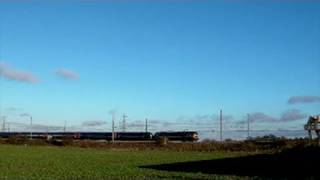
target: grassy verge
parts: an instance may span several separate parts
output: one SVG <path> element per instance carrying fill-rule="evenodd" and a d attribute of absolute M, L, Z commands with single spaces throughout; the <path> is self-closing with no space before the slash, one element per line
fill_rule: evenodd
<path fill-rule="evenodd" d="M 175 172 L 171 172 L 140 168 L 140 166 L 154 165 L 159 164 L 214 159 L 229 157 L 235 157 L 245 155 L 245 153 L 229 152 L 181 152 L 165 150 L 136 150 L 114 149 L 103 149 L 67 147 L 50 147 L 14 145 L 0 145 L 0 178 L 6 178 L 10 179 L 15 178 L 38 179 L 124 179 L 130 179 L 134 178 L 138 179 L 173 178 L 207 179 L 216 178 L 228 179 L 231 178 L 233 179 L 237 177 L 209 175 L 200 173 Z"/>

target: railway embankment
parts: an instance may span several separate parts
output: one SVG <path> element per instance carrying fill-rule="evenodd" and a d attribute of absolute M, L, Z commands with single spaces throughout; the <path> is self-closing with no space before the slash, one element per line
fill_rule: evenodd
<path fill-rule="evenodd" d="M 143 150 L 147 149 L 150 150 L 156 150 L 185 151 L 214 152 L 212 151 L 227 151 L 234 152 L 238 151 L 247 152 L 253 152 L 257 153 L 262 152 L 279 152 L 284 150 L 293 148 L 298 147 L 304 147 L 317 146 L 317 143 L 310 141 L 306 139 L 274 139 L 273 140 L 260 138 L 242 141 L 234 141 L 230 140 L 221 142 L 220 141 L 208 140 L 197 142 L 169 141 L 157 141 L 153 140 L 147 141 L 114 141 L 116 142 L 108 141 L 78 140 L 74 140 L 70 138 L 66 138 L 59 140 L 49 140 L 35 139 L 31 140 L 27 138 L 19 137 L 11 137 L 7 139 L 0 139 L 0 144 L 10 144 L 28 146 L 48 146 L 71 147 L 91 148 L 112 149 L 120 149 Z"/>

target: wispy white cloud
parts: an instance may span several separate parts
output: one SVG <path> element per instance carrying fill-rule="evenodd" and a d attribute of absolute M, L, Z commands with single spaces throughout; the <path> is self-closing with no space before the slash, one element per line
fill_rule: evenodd
<path fill-rule="evenodd" d="M 279 117 L 275 117 L 265 114 L 261 112 L 258 112 L 250 114 L 249 118 L 249 122 L 252 123 L 274 123 L 289 122 L 303 119 L 307 117 L 308 116 L 300 111 L 301 110 L 295 109 L 291 109 L 281 113 L 283 114 Z M 236 123 L 239 125 L 244 124 L 248 122 L 246 118 L 245 120 L 239 121 Z"/>
<path fill-rule="evenodd" d="M 318 96 L 292 96 L 294 97 L 290 97 L 288 101 L 288 104 L 292 104 L 307 103 L 313 103 L 320 102 L 320 97 Z"/>
<path fill-rule="evenodd" d="M 296 109 L 293 109 L 289 110 L 283 113 L 280 119 L 282 121 L 287 122 L 291 121 L 300 120 L 305 118 L 308 116 L 305 114 L 301 113 L 301 111 Z"/>
<path fill-rule="evenodd" d="M 117 109 L 112 109 L 108 111 L 108 114 L 111 115 L 116 115 L 117 113 Z"/>
<path fill-rule="evenodd" d="M 18 70 L 16 70 L 12 68 L 6 63 L 2 61 L 0 61 L 0 77 L 3 77 L 7 79 L 12 80 L 29 83 L 37 83 L 41 81 L 36 77 L 36 76 L 31 73 Z"/>
<path fill-rule="evenodd" d="M 22 117 L 30 117 L 32 116 L 28 113 L 23 113 L 19 115 Z"/>
<path fill-rule="evenodd" d="M 71 70 L 62 68 L 57 70 L 56 71 L 56 75 L 62 78 L 72 80 L 78 79 L 79 77 L 78 73 L 75 72 Z"/>
<path fill-rule="evenodd" d="M 61 126 L 41 125 L 43 124 L 33 124 L 32 126 L 29 124 L 18 122 L 9 122 L 8 125 L 10 125 L 10 129 L 12 129 L 20 131 L 30 131 L 30 130 L 34 131 L 39 132 L 61 131 L 65 128 Z"/>
<path fill-rule="evenodd" d="M 197 124 L 204 124 L 208 123 L 212 124 L 212 122 L 219 122 L 218 120 L 220 119 L 220 115 L 212 114 L 205 114 L 201 115 L 197 115 L 188 117 L 184 116 L 180 116 L 177 120 L 179 122 L 189 122 Z M 234 117 L 232 115 L 224 114 L 222 116 L 223 121 L 226 122 L 230 122 L 234 120 Z"/>
<path fill-rule="evenodd" d="M 22 108 L 12 107 L 8 107 L 4 109 L 5 112 L 9 114 L 15 114 L 22 111 Z"/>
<path fill-rule="evenodd" d="M 82 123 L 82 126 L 91 127 L 101 126 L 107 124 L 105 121 L 86 121 Z"/>
<path fill-rule="evenodd" d="M 256 112 L 252 114 L 250 114 L 249 119 L 250 122 L 264 122 L 269 123 L 278 121 L 277 120 L 277 118 L 275 118 L 269 115 L 265 114 L 261 112 Z"/>
<path fill-rule="evenodd" d="M 131 122 L 127 124 L 127 127 L 130 128 L 141 128 L 145 127 L 145 122 L 138 120 L 137 121 Z"/>
<path fill-rule="evenodd" d="M 279 119 L 272 116 L 266 114 L 262 112 L 256 112 L 249 114 L 249 122 L 252 123 L 273 123 L 278 121 Z M 248 121 L 247 117 L 244 117 L 243 120 L 237 122 L 236 125 L 242 125 L 247 123 Z"/>

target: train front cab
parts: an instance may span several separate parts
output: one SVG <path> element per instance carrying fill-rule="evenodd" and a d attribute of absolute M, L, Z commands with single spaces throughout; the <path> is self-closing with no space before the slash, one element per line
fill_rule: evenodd
<path fill-rule="evenodd" d="M 199 140 L 198 133 L 194 131 L 180 131 L 178 132 L 159 132 L 155 133 L 154 138 L 156 140 L 165 137 L 169 139 L 167 140 L 174 141 L 189 141 L 193 142 Z"/>

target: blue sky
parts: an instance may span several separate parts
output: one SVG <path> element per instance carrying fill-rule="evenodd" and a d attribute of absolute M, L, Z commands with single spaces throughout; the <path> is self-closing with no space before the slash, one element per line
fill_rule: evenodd
<path fill-rule="evenodd" d="M 108 128 L 110 123 L 109 110 L 116 110 L 119 118 L 122 113 L 127 113 L 131 122 L 139 122 L 147 117 L 157 122 L 199 122 L 208 123 L 222 109 L 232 122 L 242 121 L 245 115 L 249 113 L 261 120 L 260 128 L 300 127 L 306 120 L 305 116 L 319 114 L 320 104 L 320 1 L 203 1 L 134 1 L 72 1 L 46 2 L 34 1 L 18 2 L 0 1 L 0 60 L 3 65 L 0 80 L 0 94 L 1 113 L 11 121 L 24 122 L 24 117 L 18 117 L 19 113 L 31 113 L 37 124 L 62 125 L 66 120 L 71 126 L 89 121 L 106 121 Z M 296 103 L 287 103 L 292 96 L 298 99 Z M 287 112 L 288 121 L 280 121 Z"/>

